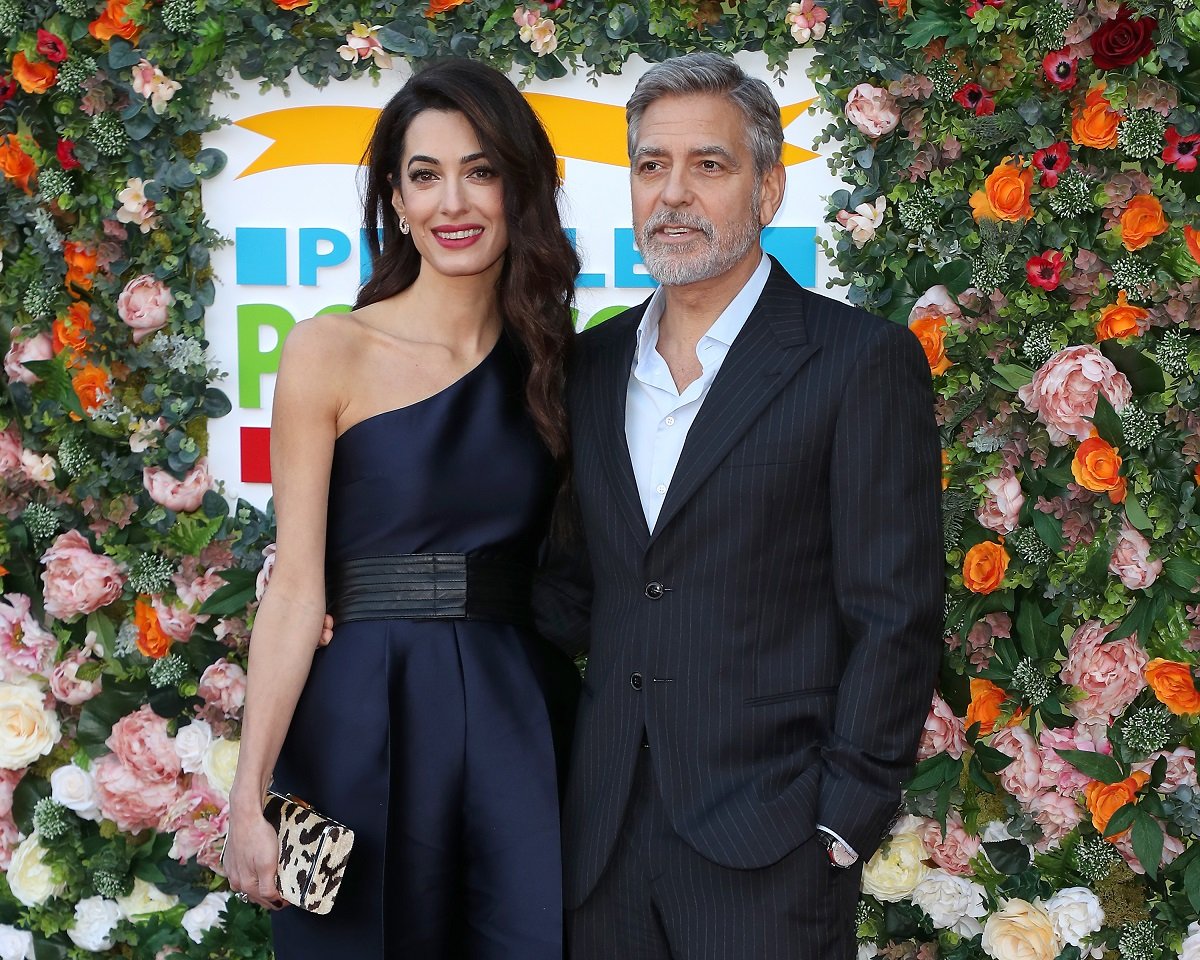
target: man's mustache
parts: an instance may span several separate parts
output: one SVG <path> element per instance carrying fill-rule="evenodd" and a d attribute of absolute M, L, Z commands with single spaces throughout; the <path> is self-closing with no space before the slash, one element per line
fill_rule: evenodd
<path fill-rule="evenodd" d="M 681 211 L 660 210 L 651 216 L 643 226 L 640 239 L 642 245 L 647 245 L 653 242 L 655 232 L 665 227 L 672 226 L 684 227 L 702 232 L 708 241 L 712 241 L 715 235 L 715 227 L 711 222 L 697 215 Z"/>

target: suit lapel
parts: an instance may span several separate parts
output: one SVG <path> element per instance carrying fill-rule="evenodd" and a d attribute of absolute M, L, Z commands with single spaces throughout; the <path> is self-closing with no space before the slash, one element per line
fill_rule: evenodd
<path fill-rule="evenodd" d="M 775 261 L 766 288 L 731 347 L 691 427 L 651 537 L 651 544 L 693 495 L 768 404 L 796 372 L 819 348 L 808 341 L 800 305 L 801 289 Z M 622 429 L 621 446 L 628 464 L 628 455 Z"/>
<path fill-rule="evenodd" d="M 609 478 L 613 499 L 640 544 L 644 544 L 650 535 L 634 477 L 625 430 L 626 406 L 629 378 L 636 342 L 636 330 L 645 307 L 643 303 L 629 326 L 627 334 L 610 340 L 596 362 L 596 376 L 593 383 L 597 400 L 592 407 L 596 420 L 596 435 L 599 439 L 599 455 Z"/>

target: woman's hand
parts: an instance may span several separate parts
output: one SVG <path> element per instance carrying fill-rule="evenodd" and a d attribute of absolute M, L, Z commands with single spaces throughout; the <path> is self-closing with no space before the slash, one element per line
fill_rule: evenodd
<path fill-rule="evenodd" d="M 279 893 L 277 881 L 278 855 L 278 838 L 276 832 L 258 810 L 250 809 L 237 814 L 231 808 L 228 834 L 223 859 L 223 865 L 231 888 L 239 896 L 267 909 L 276 910 L 286 906 Z"/>
<path fill-rule="evenodd" d="M 327 646 L 331 641 L 333 637 L 334 621 L 330 614 L 326 614 L 323 621 L 322 629 L 319 641 L 319 647 Z"/>

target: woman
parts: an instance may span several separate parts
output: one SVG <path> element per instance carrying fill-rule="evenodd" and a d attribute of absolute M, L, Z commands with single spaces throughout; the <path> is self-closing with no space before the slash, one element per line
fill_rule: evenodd
<path fill-rule="evenodd" d="M 374 270 L 350 314 L 318 316 L 299 325 L 286 340 L 274 398 L 272 463 L 278 524 L 276 564 L 253 629 L 245 721 L 225 861 L 231 887 L 263 906 L 276 907 L 276 835 L 260 811 L 269 780 L 356 831 L 355 845 L 336 904 L 327 917 L 287 908 L 273 917 L 279 959 L 344 957 L 416 960 L 562 960 L 556 735 L 570 711 L 571 667 L 528 631 L 529 574 L 568 450 L 562 372 L 572 333 L 570 306 L 578 260 L 558 221 L 556 157 L 536 116 L 504 76 L 475 62 L 453 59 L 417 73 L 382 111 L 368 150 L 364 219 Z M 314 653 L 327 603 L 337 623 L 335 643 Z"/>

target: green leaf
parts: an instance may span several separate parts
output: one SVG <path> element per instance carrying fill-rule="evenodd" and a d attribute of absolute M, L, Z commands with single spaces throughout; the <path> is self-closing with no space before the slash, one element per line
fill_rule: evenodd
<path fill-rule="evenodd" d="M 926 792 L 948 782 L 957 782 L 961 769 L 961 760 L 956 760 L 947 754 L 938 754 L 919 763 L 915 773 L 905 786 L 908 791 L 914 793 Z"/>
<path fill-rule="evenodd" d="M 1135 347 L 1130 345 L 1124 345 L 1113 339 L 1101 341 L 1100 350 L 1120 372 L 1124 373 L 1129 380 L 1135 393 L 1141 395 L 1159 393 L 1166 389 L 1165 377 L 1162 370 L 1157 363 Z"/>
<path fill-rule="evenodd" d="M 1092 779 L 1108 784 L 1118 783 L 1128 777 L 1128 772 L 1114 757 L 1089 751 L 1066 749 L 1055 749 L 1057 754 L 1078 770 Z"/>
<path fill-rule="evenodd" d="M 87 417 L 72 386 L 71 376 L 65 366 L 63 355 L 61 354 L 51 359 L 24 361 L 24 365 L 43 381 L 38 386 L 48 398 L 56 401 L 81 418 Z"/>
<path fill-rule="evenodd" d="M 95 612 L 87 616 L 86 626 L 87 630 L 95 634 L 106 656 L 110 656 L 114 653 L 116 638 L 116 629 L 110 620 L 102 612 Z"/>
<path fill-rule="evenodd" d="M 113 724 L 122 717 L 137 710 L 144 701 L 144 692 L 138 687 L 105 686 L 104 695 L 93 699 L 82 705 L 77 731 L 77 740 L 91 758 L 98 757 L 108 752 L 105 742 L 111 733 Z"/>
<path fill-rule="evenodd" d="M 136 65 L 142 58 L 142 53 L 126 40 L 119 37 L 113 37 L 110 41 L 108 56 L 109 67 L 117 71 Z"/>
<path fill-rule="evenodd" d="M 941 283 L 956 297 L 964 292 L 970 284 L 971 276 L 971 263 L 964 258 L 944 265 L 938 270 L 938 277 Z"/>
<path fill-rule="evenodd" d="M 64 960 L 68 955 L 67 947 L 35 936 L 34 943 L 34 960 Z"/>
<path fill-rule="evenodd" d="M 1197 582 L 1200 578 L 1200 563 L 1187 557 L 1177 556 L 1164 561 L 1163 572 L 1169 581 L 1190 592 L 1197 590 Z"/>
<path fill-rule="evenodd" d="M 217 175 L 223 171 L 227 164 L 227 155 L 221 150 L 209 147 L 199 151 L 194 158 L 194 162 L 203 168 L 200 174 L 201 177 L 206 179 Z"/>
<path fill-rule="evenodd" d="M 633 5 L 626 3 L 618 3 L 609 13 L 604 23 L 604 30 L 608 37 L 615 40 L 626 38 L 635 32 L 640 22 L 640 16 L 637 10 Z"/>
<path fill-rule="evenodd" d="M 1009 876 L 1015 876 L 1028 869 L 1030 862 L 1029 851 L 1023 842 L 1014 839 L 1001 841 L 985 842 L 982 846 L 987 858 L 998 871 Z"/>
<path fill-rule="evenodd" d="M 948 37 L 952 32 L 955 26 L 935 13 L 925 11 L 921 13 L 912 23 L 909 27 L 903 41 L 904 47 L 910 50 L 918 49 L 927 45 L 934 39 L 938 37 Z"/>
<path fill-rule="evenodd" d="M 1019 364 L 997 364 L 992 367 L 993 373 L 992 381 L 1014 393 L 1032 381 L 1034 372 L 1027 367 Z"/>
<path fill-rule="evenodd" d="M 1146 812 L 1139 810 L 1135 816 L 1132 832 L 1132 843 L 1134 852 L 1149 878 L 1153 880 L 1157 879 L 1164 843 L 1163 831 L 1158 822 Z"/>
<path fill-rule="evenodd" d="M 38 801 L 52 794 L 51 783 L 38 777 L 26 776 L 19 782 L 13 792 L 12 809 L 12 816 L 14 821 L 24 834 L 33 833 L 33 819 L 34 809 Z"/>
<path fill-rule="evenodd" d="M 990 781 L 988 780 L 977 755 L 972 755 L 969 767 L 969 778 L 979 791 L 987 794 L 994 795 L 996 791 Z M 978 724 L 973 725 L 977 728 Z"/>
<path fill-rule="evenodd" d="M 1034 508 L 1032 515 L 1032 524 L 1038 536 L 1044 544 L 1057 554 L 1061 552 L 1065 544 L 1065 540 L 1062 533 L 1062 522 L 1057 518 Z"/>
<path fill-rule="evenodd" d="M 1132 823 L 1137 812 L 1137 807 L 1135 803 L 1126 803 L 1115 812 L 1109 820 L 1105 827 L 1103 836 L 1108 837 L 1116 836 L 1127 830 Z"/>
<path fill-rule="evenodd" d="M 1200 913 L 1200 857 L 1196 857 L 1188 866 L 1184 874 L 1184 886 L 1189 900 L 1195 912 Z"/>
<path fill-rule="evenodd" d="M 208 615 L 227 616 L 243 612 L 248 604 L 254 600 L 256 591 L 253 584 L 246 586 L 241 586 L 234 584 L 227 584 L 214 592 L 204 603 L 201 607 L 199 613 Z"/>
<path fill-rule="evenodd" d="M 1125 497 L 1124 506 L 1125 514 L 1130 524 L 1137 529 L 1144 532 L 1151 532 L 1153 524 L 1135 496 L 1130 494 Z"/>
<path fill-rule="evenodd" d="M 1097 392 L 1095 413 L 1092 418 L 1093 424 L 1099 436 L 1112 446 L 1119 446 L 1123 441 L 1123 430 L 1119 417 L 1105 395 L 1101 392 Z"/>
<path fill-rule="evenodd" d="M 997 773 L 1004 769 L 1014 762 L 1014 758 L 995 748 L 981 742 L 975 744 L 975 753 L 979 760 L 981 766 L 986 772 Z"/>

